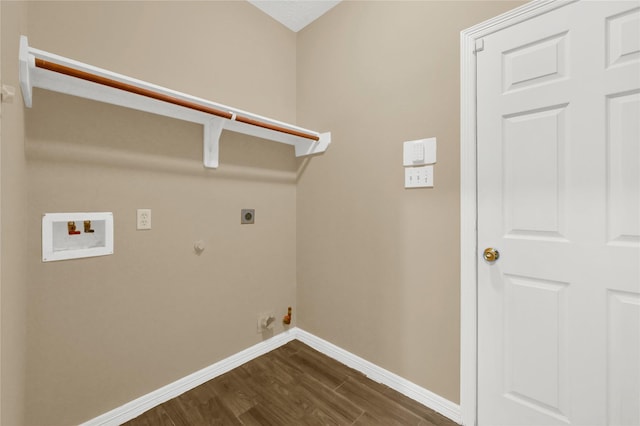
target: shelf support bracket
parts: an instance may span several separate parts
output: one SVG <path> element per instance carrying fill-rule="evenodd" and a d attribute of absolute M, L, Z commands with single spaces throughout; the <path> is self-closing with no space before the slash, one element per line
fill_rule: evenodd
<path fill-rule="evenodd" d="M 325 152 L 331 142 L 331 133 L 329 132 L 319 134 L 320 138 L 318 141 L 313 141 L 309 140 L 304 144 L 295 144 L 295 153 L 296 157 L 307 156 L 311 155 L 318 154 Z"/>
<path fill-rule="evenodd" d="M 216 169 L 219 165 L 219 141 L 224 125 L 223 119 L 218 118 L 211 118 L 204 123 L 204 146 L 203 159 L 204 167 Z"/>
<path fill-rule="evenodd" d="M 22 36 L 20 39 L 19 56 L 19 74 L 21 87 L 25 106 L 30 108 L 32 105 L 32 84 L 30 72 L 35 66 L 35 58 L 29 54 L 29 49 L 27 37 Z"/>

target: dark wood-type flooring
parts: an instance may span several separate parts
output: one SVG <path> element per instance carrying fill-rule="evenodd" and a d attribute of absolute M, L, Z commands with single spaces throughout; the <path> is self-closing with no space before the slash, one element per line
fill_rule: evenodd
<path fill-rule="evenodd" d="M 318 425 L 332 425 L 389 426 L 393 425 L 438 426 L 457 426 L 454 422 L 395 391 L 371 380 L 362 374 L 314 350 L 301 342 L 295 340 L 158 406 L 124 425 L 131 426 L 232 425 L 287 426 Z"/>

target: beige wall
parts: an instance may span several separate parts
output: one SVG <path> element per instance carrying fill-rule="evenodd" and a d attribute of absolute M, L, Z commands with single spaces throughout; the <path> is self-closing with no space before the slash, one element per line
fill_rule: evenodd
<path fill-rule="evenodd" d="M 217 171 L 202 169 L 202 126 L 36 89 L 33 108 L 26 111 L 26 148 L 28 167 L 28 206 L 21 238 L 28 238 L 28 356 L 26 424 L 33 425 L 76 424 L 101 414 L 255 344 L 264 338 L 256 329 L 256 315 L 272 309 L 281 317 L 289 304 L 295 306 L 296 163 L 292 147 L 239 135 L 223 134 L 220 167 Z M 295 122 L 295 35 L 246 2 L 40 2 L 28 4 L 28 37 L 32 46 L 198 96 L 285 121 Z M 115 254 L 111 256 L 49 263 L 41 263 L 41 214 L 74 211 L 113 211 L 115 220 Z M 152 231 L 135 231 L 136 208 L 152 208 Z M 240 208 L 256 208 L 256 225 L 240 225 Z M 207 249 L 199 256 L 193 252 L 194 241 L 203 239 Z M 275 332 L 284 330 L 278 321 Z"/>
<path fill-rule="evenodd" d="M 299 326 L 454 402 L 459 402 L 459 173 L 459 31 L 517 6 L 520 2 L 401 2 L 345 2 L 340 4 L 298 35 L 297 111 L 299 125 L 331 130 L 334 143 L 321 159 L 310 161 L 299 177 L 297 205 L 298 294 Z M 433 189 L 403 189 L 404 175 L 402 164 L 402 141 L 436 136 L 438 153 Z"/>
<path fill-rule="evenodd" d="M 343 2 L 297 36 L 246 2 L 2 2 L 2 80 L 17 87 L 17 35 L 26 33 L 32 46 L 208 99 L 334 134 L 328 153 L 306 161 L 295 161 L 291 147 L 233 134 L 222 135 L 220 170 L 204 170 L 201 165 L 202 131 L 200 126 L 36 89 L 33 109 L 23 110 L 20 96 L 2 110 L 2 289 L 2 425 L 75 424 L 94 417 L 252 345 L 265 337 L 255 332 L 256 314 L 273 308 L 279 316 L 291 304 L 299 326 L 456 402 L 459 398 L 459 238 L 458 43 L 460 30 L 518 5 L 512 2 Z M 115 216 L 115 254 L 107 257 L 48 263 L 40 262 L 40 223 L 43 212 L 113 211 Z M 438 159 L 434 189 L 403 190 L 402 140 L 438 136 Z M 135 231 L 135 209 L 152 208 L 152 231 Z M 256 207 L 256 225 L 239 226 L 239 209 Z M 193 252 L 194 240 L 204 239 L 207 248 L 199 257 Z"/>
<path fill-rule="evenodd" d="M 2 253 L 0 268 L 1 355 L 0 377 L 1 409 L 0 425 L 21 425 L 24 417 L 25 398 L 26 351 L 27 279 L 26 242 L 25 234 L 28 222 L 25 213 L 27 204 L 26 187 L 26 162 L 24 148 L 24 111 L 22 99 L 19 93 L 18 66 L 18 39 L 20 34 L 26 30 L 26 4 L 2 1 L 0 5 L 1 11 L 1 73 L 2 83 L 14 87 L 17 93 L 14 101 L 2 103 L 1 129 L 0 168 L 1 196 L 0 229 Z"/>

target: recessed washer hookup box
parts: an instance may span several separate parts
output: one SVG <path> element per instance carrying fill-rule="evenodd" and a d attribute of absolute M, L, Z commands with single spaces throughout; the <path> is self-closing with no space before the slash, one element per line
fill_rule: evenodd
<path fill-rule="evenodd" d="M 42 216 L 42 261 L 46 262 L 109 255 L 114 253 L 114 238 L 113 213 L 109 212 L 90 213 L 47 213 Z"/>

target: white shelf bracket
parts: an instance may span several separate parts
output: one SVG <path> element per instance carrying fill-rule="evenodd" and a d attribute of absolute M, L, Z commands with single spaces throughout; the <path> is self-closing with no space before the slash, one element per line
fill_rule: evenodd
<path fill-rule="evenodd" d="M 204 146 L 203 159 L 204 167 L 209 168 L 217 168 L 219 165 L 219 141 L 224 125 L 224 120 L 217 118 L 212 118 L 204 123 Z"/>
<path fill-rule="evenodd" d="M 24 102 L 26 107 L 32 107 L 32 83 L 30 73 L 31 69 L 35 69 L 35 57 L 29 54 L 28 38 L 21 36 L 19 50 L 19 76 Z"/>
<path fill-rule="evenodd" d="M 325 152 L 331 142 L 331 133 L 329 132 L 319 134 L 319 140 L 317 141 L 308 140 L 306 144 L 299 143 L 295 145 L 295 153 L 296 157 L 307 156 L 311 155 L 318 154 Z"/>

